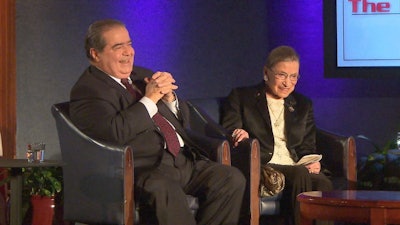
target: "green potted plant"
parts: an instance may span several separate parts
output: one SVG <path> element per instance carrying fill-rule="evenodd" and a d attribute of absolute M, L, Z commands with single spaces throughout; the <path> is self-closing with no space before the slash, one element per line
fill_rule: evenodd
<path fill-rule="evenodd" d="M 7 196 L 8 188 L 9 176 L 7 176 L 8 169 L 0 168 L 0 224 L 6 224 L 6 222 L 8 218 L 6 215 L 7 207 Z"/>
<path fill-rule="evenodd" d="M 371 190 L 400 190 L 400 177 L 398 174 L 400 167 L 400 154 L 390 151 L 397 148 L 396 144 L 394 140 L 389 141 L 381 148 L 370 139 L 362 135 L 357 136 L 357 138 L 364 140 L 368 142 L 373 145 L 375 151 L 365 157 L 360 158 L 358 165 L 358 189 Z"/>
<path fill-rule="evenodd" d="M 29 168 L 24 168 L 24 198 L 26 199 L 26 203 L 31 203 L 32 209 L 32 225 L 51 225 L 53 221 L 55 202 L 56 195 L 61 192 L 62 188 L 62 172 L 61 167 L 33 167 Z M 27 212 L 29 208 L 30 204 L 24 205 L 24 211 Z"/>

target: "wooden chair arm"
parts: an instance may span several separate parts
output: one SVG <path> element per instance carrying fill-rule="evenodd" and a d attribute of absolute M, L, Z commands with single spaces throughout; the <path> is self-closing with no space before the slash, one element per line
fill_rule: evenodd
<path fill-rule="evenodd" d="M 124 165 L 124 217 L 125 225 L 133 225 L 135 219 L 134 206 L 135 208 L 134 195 L 134 178 L 133 180 L 134 174 L 133 153 L 131 148 L 129 147 L 125 152 L 125 157 L 124 155 L 125 160 Z"/>
<path fill-rule="evenodd" d="M 259 184 L 260 184 L 260 147 L 259 143 L 257 139 L 248 139 L 239 143 L 239 145 L 231 150 L 232 167 L 234 166 L 241 170 L 248 182 L 247 183 L 244 198 L 244 206 L 248 209 L 250 216 L 250 225 L 259 225 L 260 209 Z"/>

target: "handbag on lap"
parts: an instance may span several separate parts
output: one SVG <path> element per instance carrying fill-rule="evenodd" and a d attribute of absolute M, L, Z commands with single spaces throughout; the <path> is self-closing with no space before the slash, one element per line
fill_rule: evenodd
<path fill-rule="evenodd" d="M 285 183 L 285 178 L 284 174 L 279 171 L 276 170 L 270 166 L 266 165 L 262 165 L 261 167 L 260 186 L 260 196 L 263 197 L 267 197 L 275 195 L 279 193 L 284 189 Z"/>

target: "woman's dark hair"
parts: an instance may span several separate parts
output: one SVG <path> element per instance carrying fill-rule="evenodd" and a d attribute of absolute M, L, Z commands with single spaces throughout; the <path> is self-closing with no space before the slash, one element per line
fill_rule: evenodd
<path fill-rule="evenodd" d="M 269 53 L 264 66 L 269 69 L 272 69 L 277 63 L 287 61 L 285 62 L 295 61 L 300 62 L 300 58 L 296 51 L 291 47 L 287 46 L 280 46 L 275 48 Z"/>

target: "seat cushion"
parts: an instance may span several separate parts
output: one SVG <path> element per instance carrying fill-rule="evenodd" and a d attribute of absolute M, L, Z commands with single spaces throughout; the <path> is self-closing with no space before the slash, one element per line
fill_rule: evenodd
<path fill-rule="evenodd" d="M 276 215 L 280 213 L 280 200 L 282 197 L 282 192 L 279 193 L 279 194 L 272 196 L 260 198 L 260 215 Z"/>

